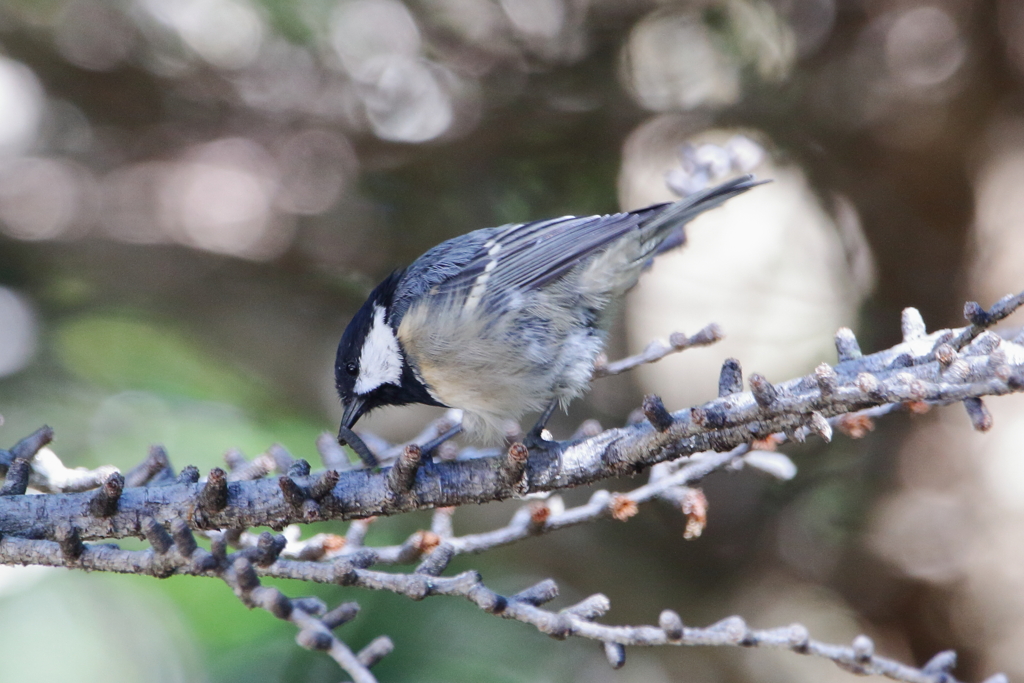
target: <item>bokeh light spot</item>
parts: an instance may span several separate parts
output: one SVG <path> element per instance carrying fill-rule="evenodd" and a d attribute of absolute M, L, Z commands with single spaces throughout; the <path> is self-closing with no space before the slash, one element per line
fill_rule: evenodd
<path fill-rule="evenodd" d="M 24 368 L 35 354 L 38 342 L 38 328 L 34 311 L 26 299 L 8 288 L 0 287 L 0 377 L 10 375 Z"/>
<path fill-rule="evenodd" d="M 899 15 L 892 24 L 886 36 L 885 47 L 886 58 L 890 71 L 901 84 L 916 88 L 929 88 L 944 82 L 957 72 L 966 58 L 967 48 L 954 19 L 944 10 L 935 6 L 922 5 L 908 10 Z"/>
<path fill-rule="evenodd" d="M 331 19 L 331 42 L 346 69 L 356 73 L 365 62 L 381 56 L 400 55 L 411 57 L 419 54 L 421 43 L 419 28 L 406 6 L 396 0 L 349 0 L 339 4 Z"/>
<path fill-rule="evenodd" d="M 54 238 L 67 231 L 76 221 L 88 222 L 88 194 L 93 185 L 86 171 L 61 160 L 40 158 L 21 158 L 0 167 L 0 230 L 9 235 L 23 240 L 40 240 Z"/>
<path fill-rule="evenodd" d="M 565 22 L 566 9 L 562 0 L 500 0 L 501 7 L 517 30 L 526 35 L 550 38 L 557 36 L 562 29 Z"/>
<path fill-rule="evenodd" d="M 161 190 L 161 207 L 165 225 L 180 241 L 208 251 L 256 259 L 271 258 L 289 245 L 292 231 L 275 219 L 271 203 L 277 187 L 278 174 L 273 161 L 260 146 L 250 140 L 242 138 L 229 138 L 208 143 L 197 148 L 178 164 Z"/>
<path fill-rule="evenodd" d="M 443 67 L 396 55 L 379 56 L 364 63 L 356 76 L 367 89 L 362 93 L 367 117 L 375 134 L 382 139 L 400 142 L 423 142 L 437 137 L 445 132 L 452 123 L 453 115 L 452 101 L 437 77 L 449 75 Z"/>
<path fill-rule="evenodd" d="M 715 42 L 709 30 L 695 13 L 666 15 L 658 14 L 644 19 L 633 28 L 623 55 L 626 80 L 640 103 L 649 109 L 660 110 L 679 108 L 686 110 L 705 105 L 721 105 L 734 103 L 740 95 L 739 68 L 735 60 L 724 53 Z"/>
<path fill-rule="evenodd" d="M 21 63 L 4 57 L 0 57 L 0 155 L 20 153 L 29 147 L 35 139 L 43 110 L 43 94 L 41 86 L 32 71 Z"/>
<path fill-rule="evenodd" d="M 71 63 L 84 69 L 102 71 L 113 69 L 128 57 L 135 43 L 135 30 L 131 23 L 123 14 L 107 4 L 90 0 L 75 0 L 64 7 L 55 26 L 55 45 L 62 55 Z"/>
<path fill-rule="evenodd" d="M 202 58 L 213 66 L 224 69 L 239 69 L 250 64 L 257 56 L 263 39 L 264 29 L 261 18 L 251 6 L 242 0 L 143 0 L 146 7 L 155 18 L 176 31 L 184 42 Z"/>

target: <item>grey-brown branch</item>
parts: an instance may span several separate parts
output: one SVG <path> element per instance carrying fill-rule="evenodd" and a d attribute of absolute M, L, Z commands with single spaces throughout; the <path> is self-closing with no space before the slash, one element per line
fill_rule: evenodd
<path fill-rule="evenodd" d="M 316 598 L 289 599 L 273 587 L 260 586 L 260 575 L 382 590 L 419 600 L 432 596 L 463 597 L 488 614 L 527 623 L 553 638 L 581 637 L 602 642 L 617 659 L 609 663 L 621 665 L 625 646 L 657 646 L 670 645 L 768 647 L 828 659 L 857 674 L 877 674 L 908 683 L 958 683 L 950 673 L 957 660 L 951 652 L 939 653 L 920 670 L 875 654 L 872 641 L 861 634 L 848 647 L 812 640 L 806 628 L 798 624 L 762 630 L 751 629 L 740 616 L 732 616 L 707 627 L 685 627 L 679 615 L 667 609 L 661 613 L 658 625 L 619 626 L 596 623 L 610 608 L 609 600 L 600 593 L 554 612 L 542 606 L 559 596 L 557 585 L 549 579 L 507 597 L 487 587 L 475 570 L 448 577 L 438 576 L 448 561 L 429 562 L 435 554 L 451 559 L 444 543 L 437 546 L 412 574 L 396 574 L 369 569 L 367 557 L 318 562 L 260 558 L 252 551 L 223 554 L 223 545 L 215 543 L 212 553 L 196 547 L 195 541 L 182 540 L 183 531 L 174 529 L 174 543 L 155 543 L 152 550 L 130 551 L 103 544 L 83 546 L 72 560 L 57 542 L 16 538 L 0 539 L 0 557 L 7 563 L 70 566 L 88 570 L 166 576 L 174 574 L 221 577 L 248 606 L 266 609 L 277 617 L 291 621 L 300 629 L 296 642 L 309 649 L 324 650 L 359 683 L 376 681 L 368 667 L 391 650 L 390 641 L 382 637 L 370 643 L 357 655 L 333 635 L 332 628 L 355 616 L 356 607 L 349 602 L 328 613 L 324 604 Z M 998 673 L 985 683 L 1005 683 L 1005 677 Z"/>
<path fill-rule="evenodd" d="M 84 540 L 142 535 L 142 519 L 152 518 L 163 524 L 182 518 L 198 529 L 273 527 L 324 519 L 353 519 L 502 500 L 528 493 L 548 492 L 589 484 L 614 476 L 637 473 L 655 464 L 706 451 L 723 452 L 780 431 L 800 439 L 823 430 L 823 419 L 890 404 L 923 403 L 938 405 L 967 401 L 969 412 L 979 429 L 988 424 L 981 398 L 1024 390 L 1024 346 L 986 331 L 979 334 L 959 353 L 948 343 L 964 335 L 967 328 L 918 336 L 873 355 L 860 355 L 848 329 L 836 335 L 842 361 L 833 367 L 822 364 L 812 374 L 775 385 L 755 373 L 750 379 L 752 391 L 726 395 L 700 406 L 672 413 L 659 430 L 647 422 L 607 430 L 581 441 L 555 444 L 526 458 L 515 452 L 450 461 L 418 463 L 413 476 L 392 476 L 392 468 L 339 471 L 336 483 L 328 490 L 315 474 L 289 473 L 276 480 L 265 479 L 230 481 L 215 469 L 205 482 L 126 488 L 98 516 L 95 492 L 0 497 L 0 534 L 52 539 L 56 519 L 73 524 Z M 0 462 L 14 462 L 7 452 L 0 452 Z M 102 486 L 110 487 L 109 473 Z"/>
<path fill-rule="evenodd" d="M 660 498 L 677 506 L 688 516 L 687 534 L 700 534 L 707 506 L 702 494 L 689 486 L 719 468 L 747 464 L 786 479 L 796 471 L 784 455 L 751 449 L 751 443 L 772 445 L 814 434 L 830 441 L 834 427 L 853 435 L 867 428 L 870 417 L 901 408 L 963 402 L 974 427 L 986 431 L 993 423 L 981 397 L 1024 391 L 1024 339 L 1006 340 L 986 329 L 1021 305 L 1023 295 L 1005 298 L 987 311 L 973 303 L 964 308 L 969 327 L 927 334 L 915 309 L 903 312 L 903 343 L 865 357 L 851 331 L 843 329 L 835 335 L 839 362 L 834 367 L 823 363 L 812 374 L 775 385 L 753 373 L 744 393 L 741 365 L 731 358 L 723 365 L 717 400 L 671 414 L 656 396 L 645 399 L 642 422 L 604 431 L 587 424 L 579 439 L 534 452 L 515 442 L 502 454 L 466 450 L 454 461 L 426 459 L 415 445 L 395 449 L 392 467 L 352 470 L 329 438 L 317 443 L 330 470 L 316 472 L 277 446 L 250 462 L 234 451 L 226 455 L 230 471 L 215 468 L 203 482 L 193 466 L 175 475 L 166 452 L 156 447 L 140 465 L 122 476 L 115 469 L 70 470 L 47 447 L 53 432 L 45 427 L 0 454 L 0 472 L 7 472 L 0 494 L 0 563 L 46 565 L 163 576 L 184 574 L 221 577 L 249 606 L 258 606 L 296 624 L 303 647 L 326 650 L 356 681 L 373 681 L 368 666 L 391 650 L 389 641 L 379 639 L 356 655 L 331 634 L 344 619 L 308 599 L 292 599 L 259 584 L 259 576 L 285 577 L 390 591 L 418 600 L 431 595 L 462 596 L 490 613 L 525 622 L 554 637 L 578 636 L 602 641 L 611 666 L 622 666 L 626 645 L 733 645 L 779 647 L 828 658 L 857 673 L 879 673 L 901 681 L 951 682 L 952 659 L 945 652 L 919 670 L 874 655 L 871 642 L 862 636 L 849 647 L 817 643 L 799 625 L 755 632 L 734 616 L 708 628 L 684 628 L 677 614 L 664 612 L 658 626 L 609 626 L 595 622 L 608 608 L 602 595 L 554 613 L 540 607 L 558 594 L 552 581 L 507 597 L 492 592 L 474 571 L 451 577 L 441 576 L 453 555 L 482 551 L 530 536 L 606 517 L 627 520 L 643 502 Z M 462 505 L 558 491 L 649 468 L 650 482 L 624 494 L 597 490 L 586 504 L 566 510 L 556 498 L 527 504 L 502 529 L 458 537 L 452 532 L 451 509 Z M 398 547 L 364 548 L 361 540 L 372 517 L 435 508 L 431 531 L 419 531 Z M 670 346 L 651 346 L 637 357 L 599 366 L 595 375 L 613 374 L 691 346 L 711 343 L 721 335 L 711 326 L 691 337 L 675 334 Z M 324 519 L 354 520 L 345 539 L 324 533 L 306 541 L 244 531 L 257 525 L 275 528 Z M 151 551 L 129 551 L 87 541 L 130 536 L 149 539 Z M 411 575 L 369 569 L 373 564 L 420 563 Z M 196 546 L 193 529 L 211 539 L 210 552 Z M 28 486 L 46 495 L 24 495 Z"/>

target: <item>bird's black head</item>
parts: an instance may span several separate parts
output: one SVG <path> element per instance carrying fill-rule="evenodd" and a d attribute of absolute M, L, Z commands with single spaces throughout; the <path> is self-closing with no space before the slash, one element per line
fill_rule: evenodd
<path fill-rule="evenodd" d="M 367 300 L 355 314 L 344 332 L 338 346 L 335 368 L 336 386 L 344 408 L 342 425 L 350 429 L 362 415 L 379 406 L 415 403 L 438 404 L 418 379 L 396 336 L 397 321 L 391 320 L 389 315 L 397 286 L 403 273 L 397 270 L 376 287 Z"/>

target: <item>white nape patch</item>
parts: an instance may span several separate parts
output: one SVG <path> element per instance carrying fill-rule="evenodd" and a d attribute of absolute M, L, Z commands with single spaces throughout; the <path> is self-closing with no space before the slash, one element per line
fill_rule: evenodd
<path fill-rule="evenodd" d="M 371 328 L 365 339 L 361 350 L 359 364 L 360 370 L 354 389 L 356 394 L 363 395 L 386 383 L 400 385 L 403 362 L 398 342 L 391 328 L 385 321 L 385 310 L 379 305 L 374 307 L 374 316 Z"/>

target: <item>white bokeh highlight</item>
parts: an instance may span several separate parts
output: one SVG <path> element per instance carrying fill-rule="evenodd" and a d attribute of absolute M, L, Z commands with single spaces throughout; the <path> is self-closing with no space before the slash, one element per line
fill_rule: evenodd
<path fill-rule="evenodd" d="M 176 32 L 184 42 L 200 57 L 215 67 L 229 70 L 245 68 L 254 61 L 258 54 L 266 31 L 259 13 L 245 0 L 140 0 L 145 9 L 158 21 Z"/>
<path fill-rule="evenodd" d="M 41 85 L 32 71 L 20 62 L 0 56 L 0 157 L 17 155 L 28 149 L 36 139 L 44 107 L 44 95 Z"/>
<path fill-rule="evenodd" d="M 0 287 L 0 377 L 9 376 L 23 369 L 34 358 L 38 345 L 38 325 L 36 315 L 28 300 L 13 290 L 5 287 Z"/>
<path fill-rule="evenodd" d="M 207 251 L 253 259 L 266 259 L 277 255 L 290 244 L 295 227 L 279 220 L 272 203 L 278 182 L 277 167 L 267 152 L 253 141 L 243 138 L 225 138 L 197 146 L 172 168 L 168 180 L 159 186 L 162 222 L 166 231 L 179 241 Z"/>
<path fill-rule="evenodd" d="M 772 180 L 699 217 L 687 227 L 688 243 L 682 248 L 659 257 L 628 298 L 627 324 L 630 352 L 638 352 L 654 338 L 665 338 L 675 330 L 691 333 L 714 321 L 722 327 L 726 340 L 705 349 L 697 349 L 637 370 L 642 388 L 660 395 L 673 410 L 715 397 L 721 361 L 729 357 L 740 359 L 746 372 L 761 372 L 774 382 L 803 374 L 823 360 L 834 360 L 833 336 L 838 327 L 855 325 L 858 308 L 873 282 L 871 258 L 852 207 L 840 201 L 835 215 L 828 213 L 799 168 L 765 161 L 755 171 L 758 177 Z M 671 117 L 656 119 L 632 134 L 626 146 L 620 181 L 620 202 L 629 209 L 675 199 L 665 185 L 665 173 L 679 164 L 674 152 L 682 141 Z M 690 142 L 726 144 L 733 132 L 707 132 Z"/>

